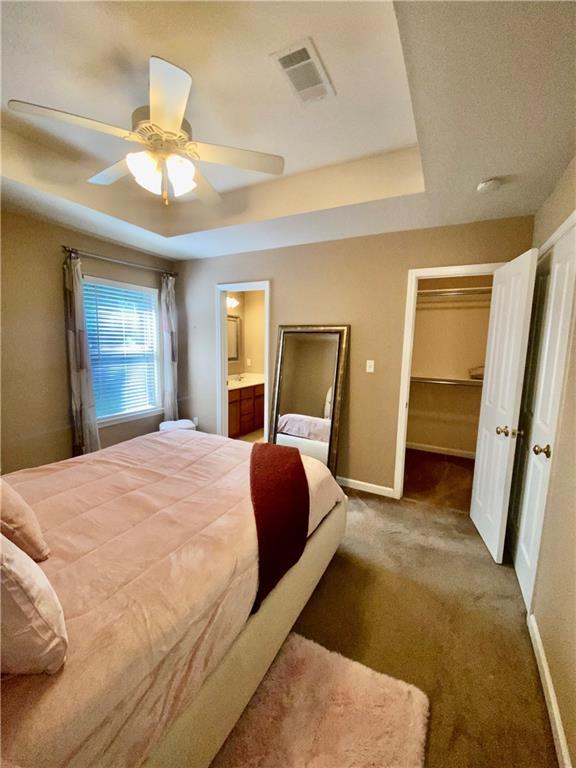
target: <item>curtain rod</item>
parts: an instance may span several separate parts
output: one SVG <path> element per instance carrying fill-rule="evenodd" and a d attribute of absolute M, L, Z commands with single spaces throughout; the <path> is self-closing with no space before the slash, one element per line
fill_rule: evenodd
<path fill-rule="evenodd" d="M 178 273 L 157 267 L 144 265 L 133 262 L 127 260 L 123 260 L 111 257 L 107 257 L 67 246 L 62 245 L 62 249 L 68 254 L 73 254 L 90 258 L 109 262 L 145 270 L 157 272 L 176 277 Z"/>

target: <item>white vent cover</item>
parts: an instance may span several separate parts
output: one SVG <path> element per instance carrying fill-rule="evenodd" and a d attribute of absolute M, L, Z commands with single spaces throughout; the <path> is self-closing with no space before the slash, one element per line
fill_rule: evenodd
<path fill-rule="evenodd" d="M 276 59 L 281 70 L 289 81 L 292 88 L 300 100 L 304 103 L 320 100 L 335 96 L 335 90 L 324 67 L 311 37 L 306 39 L 283 50 L 273 53 L 272 57 Z"/>

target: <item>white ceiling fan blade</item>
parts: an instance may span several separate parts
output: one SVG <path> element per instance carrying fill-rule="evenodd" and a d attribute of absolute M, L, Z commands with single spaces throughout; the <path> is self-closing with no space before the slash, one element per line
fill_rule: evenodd
<path fill-rule="evenodd" d="M 8 100 L 8 106 L 11 110 L 22 113 L 27 114 L 55 119 L 65 123 L 93 130 L 127 140 L 142 143 L 141 137 L 132 131 L 81 116 L 47 107 L 17 100 Z"/>
<path fill-rule="evenodd" d="M 283 173 L 284 167 L 284 158 L 276 155 L 206 143 L 193 141 L 194 147 L 199 159 L 205 162 L 232 166 L 244 169 L 279 175 Z"/>
<path fill-rule="evenodd" d="M 129 171 L 125 157 L 123 159 L 105 169 L 88 179 L 88 182 L 97 185 L 111 185 L 129 173 Z"/>
<path fill-rule="evenodd" d="M 194 180 L 197 185 L 193 191 L 196 196 L 206 205 L 215 205 L 221 202 L 222 199 L 220 195 L 208 181 L 201 171 L 197 164 L 195 164 L 195 171 Z"/>
<path fill-rule="evenodd" d="M 176 133 L 180 132 L 188 100 L 192 82 L 191 76 L 184 70 L 160 58 L 152 56 L 150 60 L 149 69 L 149 81 L 150 121 L 166 131 Z"/>

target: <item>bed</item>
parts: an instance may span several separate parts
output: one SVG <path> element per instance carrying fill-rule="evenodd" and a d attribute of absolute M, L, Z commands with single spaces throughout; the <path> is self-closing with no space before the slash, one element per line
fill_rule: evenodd
<path fill-rule="evenodd" d="M 20 675 L 2 682 L 2 754 L 5 759 L 25 768 L 40 766 L 82 768 L 89 766 L 206 767 L 215 755 L 253 693 L 338 546 L 345 525 L 345 497 L 322 464 L 303 456 L 310 494 L 309 538 L 302 556 L 265 599 L 257 613 L 250 615 L 258 583 L 257 541 L 249 485 L 250 444 L 196 432 L 178 430 L 143 437 L 82 457 L 4 476 L 35 510 L 53 554 L 42 566 L 60 597 L 65 613 L 70 643 L 67 663 L 57 675 Z"/>
<path fill-rule="evenodd" d="M 303 414 L 291 414 L 286 414 L 280 415 L 278 421 L 278 433 L 326 443 L 330 441 L 331 422 L 331 418 L 323 418 L 311 416 Z"/>
<path fill-rule="evenodd" d="M 276 444 L 297 448 L 302 454 L 316 459 L 324 464 L 328 464 L 328 459 L 331 429 L 331 419 L 311 416 L 303 414 L 289 414 L 280 415 L 278 419 L 278 429 L 276 435 Z"/>

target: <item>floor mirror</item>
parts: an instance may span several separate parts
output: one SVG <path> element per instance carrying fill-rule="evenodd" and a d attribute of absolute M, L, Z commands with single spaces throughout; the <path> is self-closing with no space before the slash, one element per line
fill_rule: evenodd
<path fill-rule="evenodd" d="M 322 461 L 335 475 L 338 455 L 338 440 L 349 347 L 350 325 L 284 325 L 279 327 L 275 376 L 269 438 L 271 442 L 298 448 L 302 454 L 312 456 Z"/>

